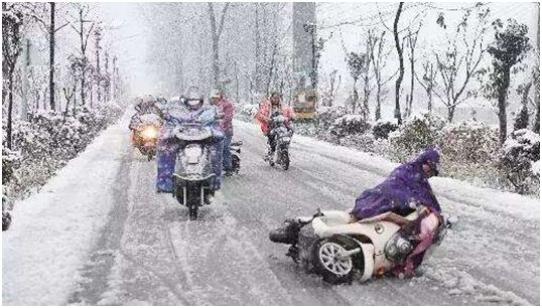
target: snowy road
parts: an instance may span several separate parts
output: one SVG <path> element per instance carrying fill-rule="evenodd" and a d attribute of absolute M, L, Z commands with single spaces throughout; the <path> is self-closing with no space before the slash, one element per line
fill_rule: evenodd
<path fill-rule="evenodd" d="M 100 221 L 93 226 L 96 234 L 88 239 L 90 246 L 79 245 L 85 253 L 77 271 L 72 274 L 70 287 L 44 297 L 39 294 L 21 293 L 24 287 L 16 283 L 31 283 L 36 291 L 55 283 L 34 277 L 23 279 L 17 275 L 25 275 L 23 261 L 35 261 L 39 258 L 18 258 L 20 241 L 37 234 L 32 223 L 19 223 L 17 214 L 11 230 L 3 234 L 3 304 L 68 304 L 134 305 L 143 304 L 166 305 L 374 305 L 511 304 L 538 305 L 540 301 L 539 268 L 539 200 L 472 186 L 448 179 L 435 179 L 432 183 L 445 211 L 459 216 L 460 221 L 443 243 L 423 265 L 424 275 L 411 280 L 379 279 L 362 284 L 355 282 L 350 285 L 329 286 L 316 276 L 306 274 L 284 255 L 286 247 L 268 242 L 268 231 L 279 225 L 286 217 L 311 214 L 318 207 L 325 209 L 350 209 L 356 196 L 364 189 L 377 184 L 396 165 L 368 155 L 299 136 L 293 137 L 291 169 L 286 172 L 269 167 L 262 159 L 266 143 L 257 128 L 251 124 L 236 122 L 236 138 L 244 141 L 241 174 L 227 180 L 216 203 L 202 209 L 198 221 L 189 221 L 186 208 L 179 206 L 170 195 L 154 193 L 155 162 L 149 162 L 128 144 L 129 133 L 120 127 L 108 130 L 99 138 L 105 138 L 110 134 L 119 140 L 114 148 L 105 141 L 103 151 L 115 152 L 114 164 L 104 165 L 114 168 L 108 181 L 102 181 L 104 196 L 94 196 L 103 201 L 107 213 L 88 217 Z M 47 226 L 42 225 L 40 231 L 47 235 Z M 48 268 L 46 259 L 38 267 Z M 57 281 L 69 281 L 68 274 Z M 43 271 L 34 271 L 34 275 L 43 275 Z M 87 158 L 101 160 L 100 155 Z"/>

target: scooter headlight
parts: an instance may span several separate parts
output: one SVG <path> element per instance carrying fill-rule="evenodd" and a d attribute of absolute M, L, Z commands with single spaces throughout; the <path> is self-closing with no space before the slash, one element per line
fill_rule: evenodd
<path fill-rule="evenodd" d="M 152 126 L 147 126 L 141 133 L 142 137 L 146 139 L 153 139 L 158 138 L 158 130 L 156 127 Z"/>

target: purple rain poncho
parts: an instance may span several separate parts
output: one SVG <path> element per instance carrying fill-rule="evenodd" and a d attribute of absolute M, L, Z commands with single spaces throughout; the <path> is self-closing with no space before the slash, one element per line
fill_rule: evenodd
<path fill-rule="evenodd" d="M 440 213 L 440 206 L 434 195 L 432 190 L 422 168 L 423 163 L 428 161 L 434 163 L 440 163 L 440 154 L 434 149 L 427 150 L 414 160 L 397 167 L 384 182 L 373 188 L 364 191 L 356 200 L 354 208 L 350 213 L 359 220 L 375 216 L 390 211 L 400 215 L 407 215 L 413 211 L 409 204 L 413 201 L 427 206 Z"/>

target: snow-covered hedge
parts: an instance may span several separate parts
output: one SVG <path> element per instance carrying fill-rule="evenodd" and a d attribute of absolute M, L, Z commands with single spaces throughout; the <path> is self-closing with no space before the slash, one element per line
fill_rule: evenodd
<path fill-rule="evenodd" d="M 438 145 L 442 135 L 442 130 L 445 125 L 445 121 L 441 118 L 433 114 L 427 113 L 419 113 L 406 120 L 398 130 L 391 133 L 390 132 L 388 140 L 390 141 L 392 152 L 390 153 L 391 157 L 399 162 L 403 162 L 411 158 L 423 150 L 433 146 Z"/>
<path fill-rule="evenodd" d="M 498 134 L 498 129 L 490 127 L 484 123 L 471 121 L 472 122 L 462 122 L 458 124 L 449 125 L 444 128 L 442 140 L 440 146 L 444 156 L 454 157 L 453 160 L 458 163 L 486 163 L 493 160 L 496 153 L 499 147 Z"/>
<path fill-rule="evenodd" d="M 317 126 L 320 131 L 327 131 L 336 121 L 338 119 L 342 117 L 348 113 L 344 107 L 320 107 L 317 111 L 317 115 L 316 122 Z"/>
<path fill-rule="evenodd" d="M 17 180 L 10 183 L 10 191 L 17 195 L 21 195 L 33 188 L 43 185 L 54 173 L 58 169 L 84 149 L 94 138 L 99 132 L 118 119 L 124 110 L 114 103 L 108 103 L 94 109 L 82 108 L 76 109 L 76 116 L 50 111 L 37 113 L 31 116 L 28 121 L 13 121 L 13 149 L 20 153 L 20 158 L 14 172 Z"/>
<path fill-rule="evenodd" d="M 446 125 L 443 130 L 443 134 L 439 144 L 442 154 L 442 167 L 443 175 L 466 180 L 470 180 L 479 185 L 488 185 L 494 187 L 503 188 L 504 181 L 499 178 L 500 174 L 496 164 L 496 154 L 499 150 L 498 133 L 498 129 L 476 121 L 468 121 L 459 123 Z"/>
<path fill-rule="evenodd" d="M 540 156 L 540 136 L 532 131 L 527 129 L 521 129 L 513 132 L 510 137 L 506 140 L 499 154 L 499 167 L 507 179 L 514 187 L 516 191 L 520 193 L 533 192 L 539 190 L 539 170 L 537 171 L 536 165 L 539 164 Z"/>
<path fill-rule="evenodd" d="M 249 120 L 254 119 L 258 111 L 259 107 L 257 104 L 245 104 L 236 108 L 236 114 L 241 117 L 245 120 Z"/>
<path fill-rule="evenodd" d="M 330 133 L 336 137 L 341 138 L 350 135 L 362 134 L 368 131 L 371 127 L 369 123 L 364 119 L 362 115 L 357 115 L 347 114 L 336 119 L 333 123 L 330 128 Z"/>
<path fill-rule="evenodd" d="M 13 181 L 17 180 L 14 174 L 15 169 L 19 166 L 20 156 L 18 152 L 12 151 L 4 147 L 2 149 L 2 230 L 4 231 L 8 229 L 11 222 L 11 215 L 9 212 L 12 208 L 13 204 L 13 200 L 8 196 L 10 195 L 9 190 L 8 184 Z"/>
<path fill-rule="evenodd" d="M 399 127 L 396 120 L 383 120 L 381 119 L 376 122 L 375 122 L 373 126 L 372 133 L 376 139 L 388 139 L 389 134 L 392 132 L 396 131 Z"/>

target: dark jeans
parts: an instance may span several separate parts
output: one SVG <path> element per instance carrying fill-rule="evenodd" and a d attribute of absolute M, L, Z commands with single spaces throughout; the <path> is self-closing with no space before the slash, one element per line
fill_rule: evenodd
<path fill-rule="evenodd" d="M 276 135 L 275 135 L 268 133 L 267 136 L 268 140 L 268 144 L 271 152 L 275 152 L 276 146 Z"/>
<path fill-rule="evenodd" d="M 232 167 L 232 159 L 230 149 L 231 142 L 233 136 L 231 135 L 226 135 L 224 136 L 223 153 L 223 166 L 224 170 L 229 171 L 231 171 Z"/>

